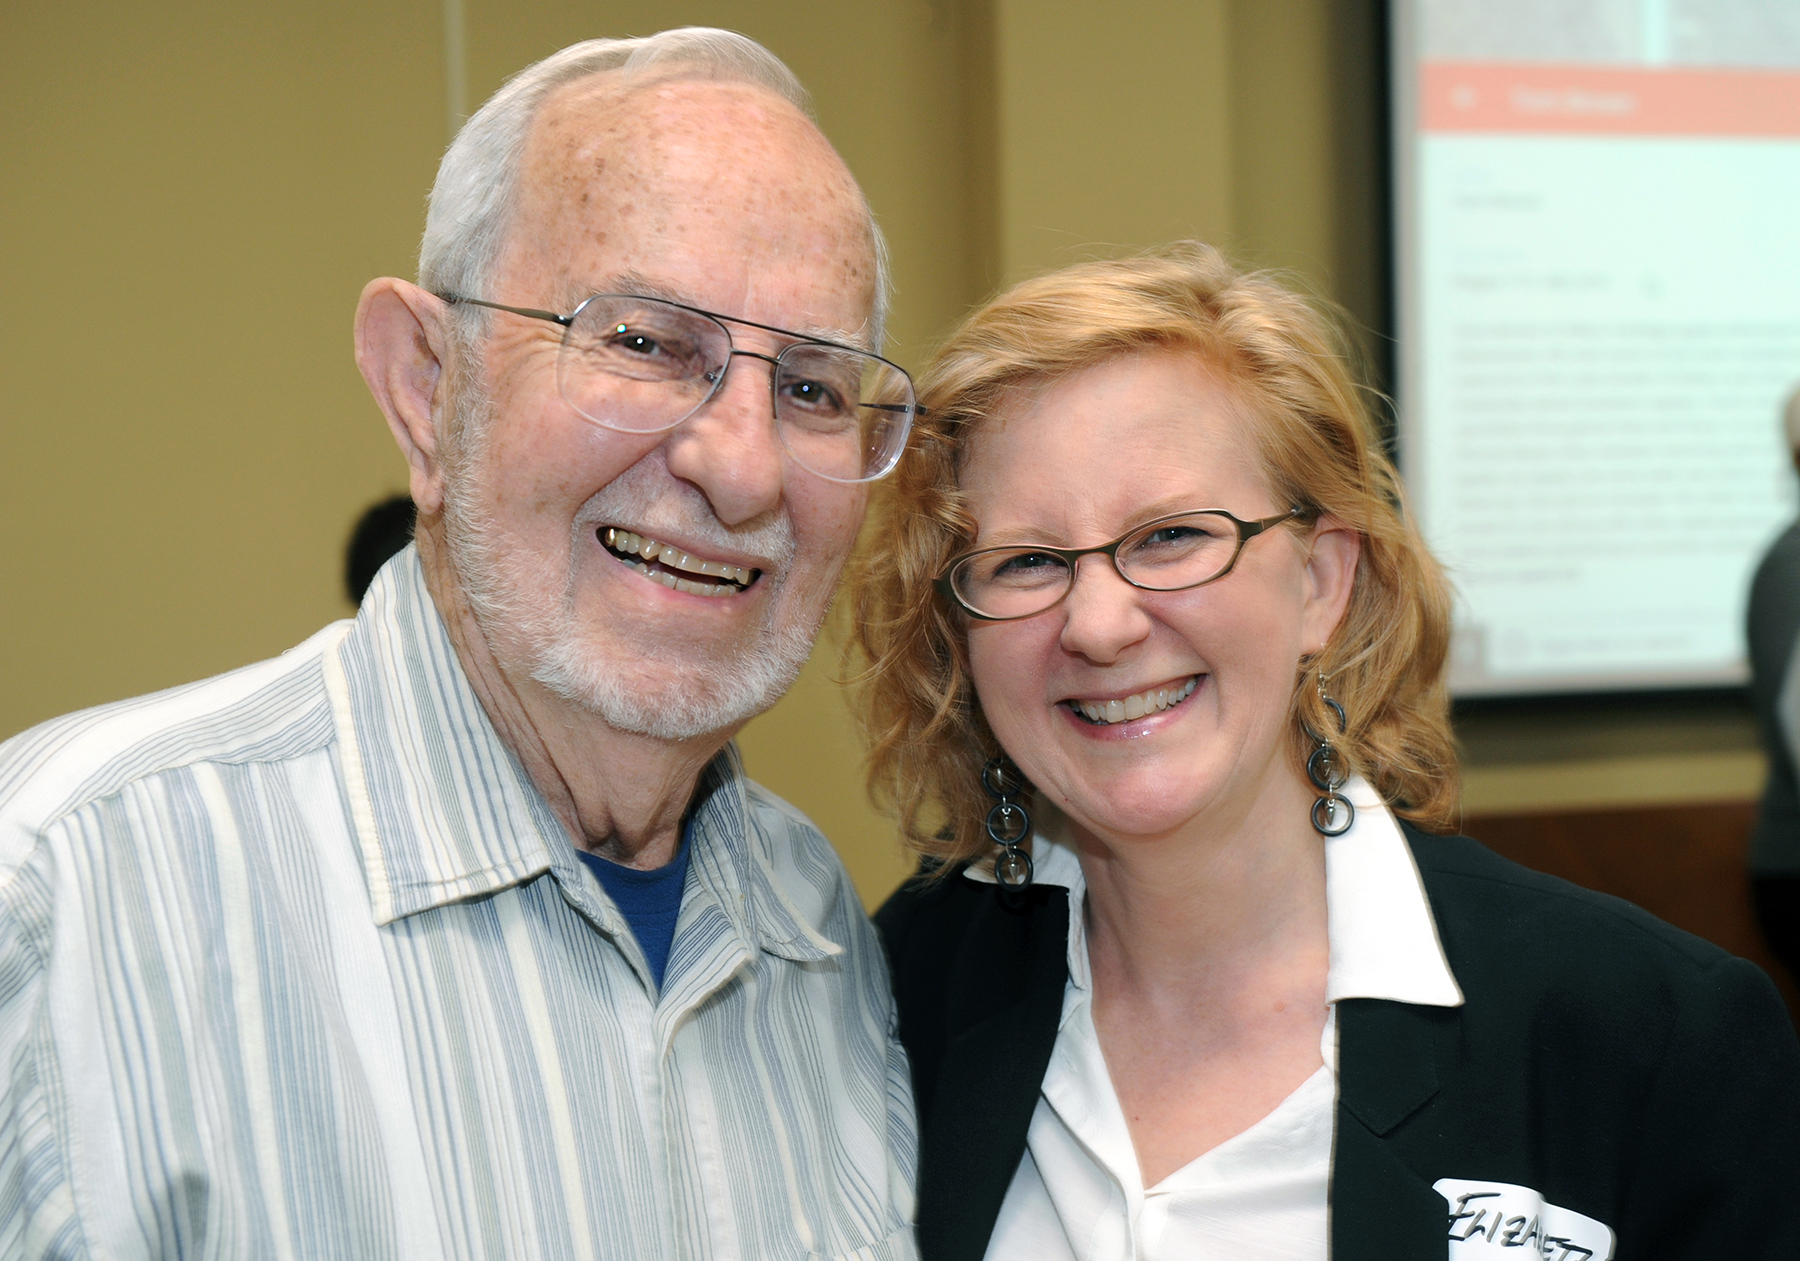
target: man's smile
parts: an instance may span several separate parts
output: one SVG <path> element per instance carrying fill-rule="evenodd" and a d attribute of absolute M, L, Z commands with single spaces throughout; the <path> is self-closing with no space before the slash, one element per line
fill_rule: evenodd
<path fill-rule="evenodd" d="M 619 527 L 605 526 L 596 530 L 600 541 L 611 554 L 639 572 L 669 588 L 695 595 L 718 597 L 739 594 L 760 578 L 762 571 L 703 557 Z"/>

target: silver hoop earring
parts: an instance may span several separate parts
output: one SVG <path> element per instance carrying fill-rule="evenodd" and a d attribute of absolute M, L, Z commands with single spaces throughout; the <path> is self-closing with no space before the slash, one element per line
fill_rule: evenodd
<path fill-rule="evenodd" d="M 1355 812 L 1353 804 L 1339 791 L 1349 779 L 1348 768 L 1328 737 L 1322 737 L 1308 728 L 1304 729 L 1317 746 L 1309 757 L 1306 766 L 1308 778 L 1321 795 L 1314 803 L 1310 813 L 1312 826 L 1324 837 L 1342 836 L 1354 824 Z M 1347 733 L 1347 718 L 1342 705 L 1325 692 L 1325 675 L 1317 676 L 1320 701 L 1335 716 L 1340 737 Z"/>
<path fill-rule="evenodd" d="M 997 884 L 1002 891 L 1013 894 L 1022 893 L 1032 885 L 1034 869 L 1031 856 L 1017 847 L 1031 835 L 1031 819 L 1024 806 L 1012 799 L 1023 794 L 1025 781 L 1017 768 L 1003 753 L 987 762 L 980 773 L 984 790 L 997 801 L 986 817 L 985 826 L 988 838 L 1002 850 L 995 860 L 994 873 Z"/>

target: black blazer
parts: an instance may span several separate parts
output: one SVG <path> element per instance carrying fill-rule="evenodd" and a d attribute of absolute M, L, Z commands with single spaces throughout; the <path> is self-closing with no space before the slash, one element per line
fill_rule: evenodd
<path fill-rule="evenodd" d="M 1527 1185 L 1550 1202 L 1609 1224 L 1619 1258 L 1800 1258 L 1800 1044 L 1775 989 L 1761 970 L 1630 905 L 1511 864 L 1467 837 L 1433 838 L 1406 827 L 1444 947 L 1466 1003 L 1454 1009 L 1358 998 L 1339 1003 L 1339 1097 L 1330 1192 L 1331 1255 L 1338 1261 L 1445 1260 L 1448 1212 L 1433 1182 L 1454 1178 Z M 919 1243 L 925 1261 L 979 1261 L 1019 1162 L 1054 1042 L 1066 981 L 1067 891 L 1039 885 L 1009 910 L 993 888 L 954 873 L 939 882 L 909 881 L 875 915 L 894 969 L 901 1037 L 910 1054 L 921 1125 Z"/>

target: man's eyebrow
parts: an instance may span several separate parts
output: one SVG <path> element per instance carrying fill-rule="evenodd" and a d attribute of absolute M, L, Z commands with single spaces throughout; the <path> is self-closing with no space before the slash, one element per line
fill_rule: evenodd
<path fill-rule="evenodd" d="M 626 270 L 606 278 L 597 285 L 593 285 L 578 293 L 571 292 L 576 302 L 598 293 L 609 293 L 656 299 L 686 306 L 695 305 L 689 296 L 653 282 L 634 271 Z"/>
<path fill-rule="evenodd" d="M 870 345 L 867 335 L 867 323 L 856 330 L 850 330 L 820 326 L 805 326 L 787 331 L 793 332 L 810 339 L 845 345 L 873 353 L 877 350 Z"/>
<path fill-rule="evenodd" d="M 613 293 L 660 300 L 703 311 L 710 310 L 689 295 L 652 281 L 634 270 L 624 270 L 578 292 L 573 289 L 566 290 L 568 310 L 596 293 Z M 866 320 L 863 325 L 854 330 L 816 325 L 806 325 L 779 330 L 802 339 L 829 342 L 853 347 L 872 353 L 880 353 L 868 344 L 868 324 Z M 738 318 L 728 312 L 716 312 L 728 320 Z"/>

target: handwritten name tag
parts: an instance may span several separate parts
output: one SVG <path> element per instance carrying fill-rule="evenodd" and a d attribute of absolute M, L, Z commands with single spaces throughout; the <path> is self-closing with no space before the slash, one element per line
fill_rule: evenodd
<path fill-rule="evenodd" d="M 1564 1207 L 1546 1203 L 1538 1191 L 1519 1185 L 1445 1178 L 1433 1186 L 1448 1201 L 1448 1261 L 1498 1261 L 1504 1257 L 1540 1257 L 1545 1261 L 1612 1261 L 1615 1236 L 1608 1225 Z"/>

